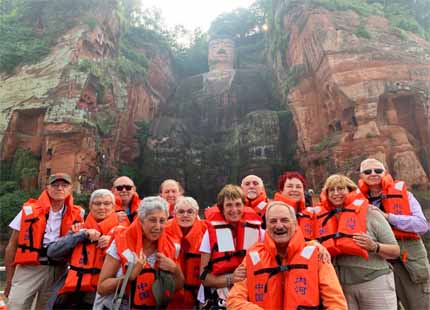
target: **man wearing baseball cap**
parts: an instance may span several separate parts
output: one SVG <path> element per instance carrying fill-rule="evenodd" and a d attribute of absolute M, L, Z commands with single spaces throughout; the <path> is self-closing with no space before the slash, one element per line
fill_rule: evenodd
<path fill-rule="evenodd" d="M 49 245 L 68 232 L 73 224 L 83 221 L 84 212 L 82 208 L 73 204 L 72 189 L 72 179 L 67 173 L 56 173 L 49 177 L 46 188 L 37 199 L 30 199 L 24 203 L 22 209 L 10 224 L 12 232 L 5 254 L 6 276 L 6 285 L 5 294 L 8 298 L 8 310 L 23 309 L 30 309 L 34 298 L 38 294 L 36 308 L 43 310 L 51 294 L 52 285 L 64 271 L 65 265 L 49 261 L 46 254 Z"/>

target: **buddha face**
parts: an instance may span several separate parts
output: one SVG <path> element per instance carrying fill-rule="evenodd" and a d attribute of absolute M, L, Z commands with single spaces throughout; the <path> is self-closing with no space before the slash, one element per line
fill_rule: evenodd
<path fill-rule="evenodd" d="M 214 39 L 209 42 L 208 60 L 210 71 L 218 71 L 228 69 L 233 69 L 234 63 L 234 42 L 230 39 Z"/>

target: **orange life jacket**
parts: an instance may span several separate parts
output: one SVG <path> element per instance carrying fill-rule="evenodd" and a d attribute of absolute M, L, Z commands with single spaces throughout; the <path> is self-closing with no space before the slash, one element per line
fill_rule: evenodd
<path fill-rule="evenodd" d="M 399 215 L 405 215 L 409 216 L 412 215 L 410 208 L 407 191 L 406 185 L 404 181 L 394 181 L 391 175 L 387 174 L 382 177 L 382 195 L 381 200 L 382 206 L 382 210 L 388 213 Z M 396 228 L 392 226 L 392 229 L 397 240 L 406 239 L 410 239 L 419 240 L 420 238 L 419 234 L 412 232 L 407 232 Z M 369 189 L 367 185 L 364 181 L 360 179 L 358 185 L 363 194 L 369 197 Z"/>
<path fill-rule="evenodd" d="M 43 247 L 43 239 L 51 205 L 50 199 L 46 190 L 41 193 L 38 199 L 31 199 L 23 204 L 20 230 L 18 238 L 18 246 L 16 252 L 14 264 L 39 264 L 39 255 L 46 256 L 46 251 Z M 84 211 L 82 208 L 73 204 L 73 198 L 70 194 L 64 201 L 63 214 L 60 231 L 60 236 L 66 235 L 72 225 L 83 221 Z"/>
<path fill-rule="evenodd" d="M 169 304 L 169 309 L 176 309 L 191 308 L 198 304 L 197 295 L 199 287 L 201 283 L 200 276 L 200 264 L 201 254 L 199 250 L 202 239 L 207 227 L 206 222 L 196 219 L 187 235 L 183 236 L 182 231 L 176 219 L 172 219 L 167 224 L 165 228 L 165 233 L 171 236 L 174 241 L 180 244 L 179 262 L 184 275 L 184 289 L 178 290 L 175 294 L 173 299 Z"/>
<path fill-rule="evenodd" d="M 316 224 L 315 229 L 316 239 L 325 246 L 332 256 L 343 254 L 360 256 L 368 260 L 368 252 L 356 244 L 352 238 L 354 233 L 366 233 L 367 230 L 366 221 L 367 212 L 369 204 L 367 199 L 358 190 L 347 194 L 345 200 L 344 207 L 334 208 L 328 200 L 323 198 L 321 202 L 321 211 L 316 214 Z"/>
<path fill-rule="evenodd" d="M 64 286 L 60 289 L 59 294 L 67 292 L 95 292 L 97 289 L 98 278 L 105 258 L 105 249 L 98 248 L 96 242 L 85 241 L 78 244 L 74 249 L 72 253 Z M 98 230 L 103 235 L 112 235 L 114 228 L 119 224 L 117 215 L 113 212 L 101 222 L 97 222 L 90 212 L 84 224 L 84 228 Z"/>
<path fill-rule="evenodd" d="M 249 301 L 265 309 L 286 309 L 290 310 L 303 309 L 321 309 L 320 304 L 319 283 L 318 250 L 315 246 L 306 246 L 305 241 L 300 229 L 297 229 L 289 242 L 287 250 L 286 265 L 277 254 L 276 246 L 274 242 L 268 234 L 265 235 L 264 243 L 257 243 L 247 250 L 246 260 L 248 295 Z"/>
<path fill-rule="evenodd" d="M 268 204 L 268 200 L 265 192 L 262 192 L 259 196 L 252 200 L 246 199 L 245 206 L 252 208 L 260 217 L 262 220 L 263 218 Z"/>
<path fill-rule="evenodd" d="M 137 193 L 133 193 L 133 195 L 132 199 L 130 203 L 130 213 L 128 216 L 127 222 L 125 225 L 127 226 L 135 219 L 140 202 L 140 199 Z M 122 202 L 120 198 L 121 197 L 115 196 L 115 212 L 122 212 L 120 211 L 126 212 L 122 206 Z"/>
<path fill-rule="evenodd" d="M 295 209 L 298 223 L 306 240 L 312 240 L 314 237 L 314 212 L 311 211 L 306 207 L 304 199 L 297 201 L 289 198 L 285 196 L 278 192 L 274 195 L 274 201 L 281 201 L 291 206 Z"/>
<path fill-rule="evenodd" d="M 208 225 L 208 231 L 211 250 L 211 259 L 200 277 L 203 281 L 206 277 L 207 273 L 211 272 L 215 275 L 219 275 L 232 272 L 238 267 L 246 253 L 246 249 L 261 239 L 260 233 L 261 221 L 259 216 L 250 208 L 244 207 L 242 219 L 237 224 L 234 232 L 231 224 L 227 222 L 219 210 L 207 221 Z M 218 237 L 223 237 L 223 242 L 221 245 L 218 241 Z M 232 247 L 223 251 L 223 246 L 231 245 Z"/>
<path fill-rule="evenodd" d="M 145 309 L 151 308 L 155 309 L 156 303 L 152 290 L 152 286 L 156 278 L 156 271 L 159 269 L 157 264 L 152 268 L 148 262 L 147 262 L 139 276 L 127 286 L 127 293 L 131 300 L 130 309 Z M 137 218 L 128 228 L 115 236 L 115 240 L 118 253 L 120 257 L 121 263 L 124 273 L 126 270 L 126 265 L 134 252 L 137 256 L 142 250 L 144 241 L 141 221 Z M 157 248 L 157 253 L 162 253 L 168 257 L 176 261 L 180 251 L 179 247 L 169 235 L 163 233 L 158 241 Z M 166 296 L 175 293 L 173 292 L 165 291 Z"/>

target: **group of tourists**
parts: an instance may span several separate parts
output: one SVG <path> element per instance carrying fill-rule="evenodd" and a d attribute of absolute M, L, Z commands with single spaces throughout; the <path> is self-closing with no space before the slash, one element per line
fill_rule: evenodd
<path fill-rule="evenodd" d="M 204 210 L 204 219 L 199 216 L 199 206 L 196 200 L 185 195 L 181 183 L 171 179 L 162 182 L 158 196 L 139 198 L 133 181 L 125 175 L 114 180 L 111 190 L 98 188 L 90 195 L 88 215 L 73 203 L 71 177 L 63 172 L 50 175 L 46 188 L 38 198 L 27 201 L 10 225 L 12 232 L 5 255 L 8 310 L 30 309 L 33 302 L 37 309 L 300 309 L 397 310 L 400 305 L 406 310 L 430 310 L 430 269 L 426 251 L 421 237 L 429 228 L 422 209 L 403 181 L 393 180 L 381 161 L 369 158 L 361 163 L 358 185 L 345 175 L 335 174 L 326 179 L 318 203 L 305 198 L 307 189 L 306 179 L 299 172 L 286 172 L 279 177 L 278 190 L 272 199 L 268 199 L 261 177 L 247 175 L 239 185 L 226 184 L 217 195 L 215 205 Z"/>

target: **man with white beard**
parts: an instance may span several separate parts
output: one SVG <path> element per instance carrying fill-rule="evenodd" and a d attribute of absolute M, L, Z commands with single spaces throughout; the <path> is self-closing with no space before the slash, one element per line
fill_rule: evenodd
<path fill-rule="evenodd" d="M 268 201 L 265 190 L 263 182 L 261 178 L 255 175 L 249 175 L 242 179 L 241 186 L 246 198 L 246 202 L 245 206 L 252 208 L 263 220 L 267 205 Z"/>

